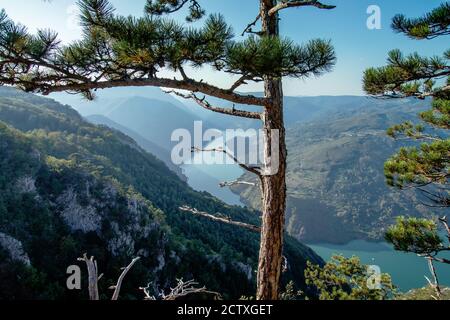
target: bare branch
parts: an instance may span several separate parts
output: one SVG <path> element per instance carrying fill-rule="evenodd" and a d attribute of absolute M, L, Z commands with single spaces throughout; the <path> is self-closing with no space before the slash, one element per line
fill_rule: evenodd
<path fill-rule="evenodd" d="M 233 92 L 242 85 L 243 85 L 247 84 L 246 80 L 252 81 L 255 82 L 260 82 L 264 80 L 257 78 L 253 78 L 245 74 L 244 74 L 230 87 L 229 91 L 232 92 Z"/>
<path fill-rule="evenodd" d="M 199 288 L 197 287 L 199 284 L 193 280 L 185 282 L 181 279 L 177 279 L 177 286 L 170 289 L 170 293 L 166 294 L 163 292 L 160 293 L 158 297 L 160 300 L 167 301 L 174 301 L 179 299 L 184 298 L 190 295 L 199 294 L 206 294 L 215 296 L 216 299 L 219 300 L 221 299 L 221 295 L 216 292 L 209 291 L 204 287 Z M 154 301 L 158 299 L 150 294 L 149 289 L 150 286 L 139 288 L 144 292 L 145 300 L 149 300 Z"/>
<path fill-rule="evenodd" d="M 245 170 L 255 174 L 259 177 L 263 176 L 262 175 L 261 169 L 258 167 L 252 167 L 242 163 L 233 155 L 229 152 L 222 148 L 205 149 L 201 149 L 197 147 L 193 147 L 191 152 L 221 152 L 225 154 L 231 158 L 236 163 L 242 168 Z"/>
<path fill-rule="evenodd" d="M 447 218 L 445 215 L 444 217 L 443 217 L 439 219 L 440 221 L 443 225 L 447 233 L 447 237 L 450 242 L 450 229 Z"/>
<path fill-rule="evenodd" d="M 89 259 L 86 253 L 85 253 L 82 258 L 78 258 L 78 261 L 82 261 L 86 263 L 87 268 L 88 272 L 88 288 L 90 300 L 96 301 L 99 300 L 98 281 L 99 280 L 98 273 L 97 264 L 92 255 Z"/>
<path fill-rule="evenodd" d="M 429 257 L 427 258 L 428 262 L 430 271 L 433 277 L 434 281 L 432 282 L 427 278 L 426 278 L 428 281 L 431 287 L 433 287 L 436 292 L 437 295 L 436 300 L 441 300 L 441 288 L 440 288 L 438 279 L 436 271 L 433 262 L 433 258 L 431 257 Z"/>
<path fill-rule="evenodd" d="M 261 114 L 257 112 L 253 112 L 240 110 L 217 107 L 211 106 L 206 100 L 206 96 L 202 99 L 198 98 L 194 93 L 187 95 L 181 93 L 177 91 L 171 90 L 173 91 L 164 91 L 167 93 L 172 93 L 185 99 L 190 99 L 194 101 L 204 109 L 223 114 L 234 116 L 247 118 L 252 119 L 261 119 Z"/>
<path fill-rule="evenodd" d="M 234 221 L 229 218 L 223 218 L 215 216 L 205 212 L 200 211 L 194 208 L 192 208 L 188 206 L 183 206 L 179 208 L 181 211 L 191 213 L 195 215 L 204 217 L 209 219 L 213 221 L 219 222 L 236 226 L 255 232 L 259 233 L 261 232 L 261 228 L 257 226 L 241 222 Z"/>
<path fill-rule="evenodd" d="M 247 25 L 247 26 L 242 33 L 241 36 L 244 36 L 246 32 L 247 33 L 255 33 L 252 29 L 260 19 L 261 18 L 261 14 L 258 14 L 254 21 Z"/>
<path fill-rule="evenodd" d="M 123 271 L 118 280 L 116 285 L 111 288 L 115 290 L 112 297 L 112 299 L 113 301 L 118 300 L 123 280 L 128 272 L 129 272 L 135 263 L 139 260 L 140 260 L 140 257 L 137 257 L 132 260 L 132 261 Z"/>
<path fill-rule="evenodd" d="M 433 260 L 438 262 L 446 264 L 450 264 L 450 260 L 444 258 L 432 257 Z M 443 251 L 450 251 L 447 249 L 442 249 L 444 250 L 440 250 Z"/>
<path fill-rule="evenodd" d="M 222 182 L 218 185 L 222 188 L 237 185 L 241 185 L 254 186 L 258 185 L 256 183 L 243 181 L 236 180 L 234 181 L 226 182 Z"/>
<path fill-rule="evenodd" d="M 307 1 L 303 0 L 304 1 L 284 1 L 280 3 L 274 7 L 270 10 L 269 11 L 269 15 L 272 16 L 279 12 L 280 11 L 287 8 L 297 7 L 310 6 L 316 7 L 320 9 L 324 9 L 328 10 L 336 8 L 336 6 L 332 5 L 326 5 L 316 0 Z"/>
<path fill-rule="evenodd" d="M 189 78 L 186 73 L 183 67 L 180 65 L 178 68 L 183 79 L 184 80 L 186 81 L 190 79 Z"/>

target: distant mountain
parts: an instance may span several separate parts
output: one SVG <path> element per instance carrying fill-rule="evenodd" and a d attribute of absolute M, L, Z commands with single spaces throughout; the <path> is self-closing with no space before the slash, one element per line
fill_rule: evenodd
<path fill-rule="evenodd" d="M 330 96 L 302 97 L 286 96 L 284 99 L 284 113 L 286 126 L 291 127 L 297 124 L 326 118 L 332 115 L 333 117 L 346 115 L 365 110 L 388 107 L 388 108 L 404 104 L 406 102 L 398 100 L 394 103 L 388 103 L 385 101 L 362 96 Z M 200 118 L 205 120 L 211 126 L 221 130 L 237 128 L 247 129 L 250 128 L 260 128 L 261 124 L 259 121 L 223 115 L 206 110 L 197 105 L 193 101 L 185 100 L 184 104 L 189 105 L 191 112 Z M 249 111 L 261 111 L 261 107 L 237 105 L 215 98 L 210 98 L 208 100 L 212 105 L 221 107 L 241 109 Z M 250 93 L 254 95 L 261 95 L 257 93 Z"/>
<path fill-rule="evenodd" d="M 94 101 L 89 101 L 78 95 L 72 95 L 65 93 L 53 93 L 50 97 L 64 104 L 70 105 L 82 115 L 84 116 L 107 113 L 112 108 L 116 105 L 131 97 L 138 97 L 161 101 L 169 103 L 182 109 L 186 108 L 185 105 L 171 95 L 164 92 L 159 88 L 151 87 L 121 87 L 117 88 L 106 89 L 95 92 L 95 97 Z"/>
<path fill-rule="evenodd" d="M 167 167 L 176 173 L 183 181 L 187 178 L 182 174 L 182 169 L 178 166 L 174 165 L 171 159 L 171 154 L 167 150 L 144 138 L 137 133 L 113 121 L 107 117 L 102 115 L 92 115 L 90 116 L 84 117 L 90 122 L 94 124 L 107 126 L 108 128 L 115 129 L 125 134 L 133 139 L 141 147 L 146 151 L 154 155 L 159 159 L 165 163 Z"/>
<path fill-rule="evenodd" d="M 150 141 L 171 152 L 173 146 L 178 142 L 171 142 L 171 137 L 173 132 L 178 129 L 185 129 L 193 133 L 194 126 L 194 122 L 201 119 L 189 112 L 182 109 L 171 103 L 160 100 L 150 99 L 136 96 L 127 99 L 115 105 L 103 115 L 122 125 L 131 129 Z"/>
<path fill-rule="evenodd" d="M 242 295 L 253 295 L 255 288 L 255 271 L 257 260 L 259 236 L 241 229 L 181 213 L 178 207 L 187 205 L 212 213 L 219 212 L 236 220 L 258 224 L 258 214 L 244 208 L 227 205 L 207 193 L 195 192 L 162 162 L 139 147 L 135 141 L 119 131 L 86 122 L 75 110 L 54 101 L 3 87 L 0 94 L 0 299 L 53 299 L 86 298 L 86 291 L 72 293 L 65 288 L 66 268 L 85 252 L 96 257 L 101 272 L 105 275 L 100 283 L 102 294 L 116 281 L 121 268 L 138 254 L 143 258 L 127 276 L 121 297 L 125 299 L 142 299 L 142 293 L 137 289 L 150 283 L 152 292 L 170 288 L 177 278 L 194 279 L 209 289 L 222 293 L 225 298 L 238 298 Z M 289 266 L 283 277 L 284 282 L 293 279 L 300 290 L 305 288 L 303 271 L 307 260 L 320 264 L 324 263 L 312 250 L 287 236 L 285 252 Z"/>
<path fill-rule="evenodd" d="M 149 97 L 148 92 L 145 96 L 141 95 L 132 95 L 142 93 L 141 91 L 131 90 L 127 92 L 112 90 L 107 94 L 103 94 L 95 101 L 85 101 L 65 95 L 59 95 L 55 96 L 60 102 L 67 103 L 75 103 L 78 111 L 84 116 L 101 115 L 106 117 L 118 124 L 138 134 L 149 142 L 169 152 L 179 141 L 171 141 L 171 137 L 173 132 L 178 129 L 184 129 L 189 131 L 193 136 L 194 124 L 195 121 L 203 121 L 204 129 L 206 130 L 214 127 L 201 116 L 194 113 L 189 108 L 170 95 L 162 92 L 158 89 L 153 88 L 149 93 L 155 93 L 154 97 Z M 123 92 L 122 96 L 117 92 Z"/>
<path fill-rule="evenodd" d="M 292 236 L 307 242 L 343 243 L 357 239 L 379 240 L 383 238 L 384 229 L 399 215 L 430 216 L 433 210 L 420 205 L 420 196 L 412 191 L 399 192 L 387 186 L 383 172 L 384 162 L 405 142 L 397 142 L 387 137 L 386 129 L 394 124 L 409 120 L 416 120 L 418 112 L 424 109 L 427 103 L 413 100 L 400 100 L 390 101 L 347 97 L 299 98 L 319 105 L 321 115 L 316 114 L 311 121 L 288 126 L 287 135 L 288 155 L 288 192 L 287 229 Z M 237 187 L 233 190 L 241 195 L 243 201 L 255 208 L 259 208 L 259 189 Z M 251 175 L 246 175 L 245 180 L 252 179 Z"/>

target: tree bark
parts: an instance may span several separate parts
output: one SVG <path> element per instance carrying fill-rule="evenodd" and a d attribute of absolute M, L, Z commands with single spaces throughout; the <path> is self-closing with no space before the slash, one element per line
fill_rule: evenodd
<path fill-rule="evenodd" d="M 286 163 L 287 153 L 285 141 L 285 132 L 283 114 L 283 91 L 281 78 L 271 78 L 267 77 L 264 79 L 265 85 L 265 97 L 271 102 L 264 106 L 263 121 L 263 128 L 266 138 L 265 147 L 265 162 L 278 167 L 272 167 L 272 172 L 262 174 L 261 179 L 262 205 L 262 225 L 257 282 L 257 300 L 277 300 L 279 296 L 279 286 L 282 269 L 283 255 L 283 246 L 286 200 Z M 276 0 L 260 0 L 260 11 L 263 35 L 279 37 L 279 29 L 278 14 L 270 15 L 270 10 L 277 5 Z M 279 139 L 272 140 L 272 134 L 276 130 Z M 277 155 L 271 153 L 276 149 Z M 275 142 L 279 146 L 274 146 Z"/>

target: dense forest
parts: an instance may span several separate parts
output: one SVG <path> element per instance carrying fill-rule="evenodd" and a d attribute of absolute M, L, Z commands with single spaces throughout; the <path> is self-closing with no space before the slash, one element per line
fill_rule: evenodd
<path fill-rule="evenodd" d="M 150 284 L 156 294 L 174 284 L 178 278 L 193 279 L 228 298 L 251 294 L 254 290 L 257 235 L 234 227 L 220 224 L 181 212 L 178 207 L 185 205 L 210 212 L 219 212 L 236 220 L 258 223 L 258 213 L 240 208 L 228 206 L 206 193 L 195 192 L 163 163 L 144 151 L 129 137 L 105 127 L 93 125 L 84 120 L 71 108 L 46 99 L 7 88 L 0 88 L 1 149 L 1 186 L 3 191 L 0 203 L 2 258 L 0 294 L 2 298 L 29 298 L 56 299 L 85 296 L 86 292 L 72 293 L 65 288 L 66 268 L 85 252 L 95 256 L 105 277 L 100 283 L 104 291 L 115 281 L 121 267 L 126 266 L 133 257 L 139 255 L 145 257 L 133 268 L 123 290 L 123 296 L 135 299 L 143 298 L 138 288 Z M 303 270 L 308 260 L 322 265 L 322 260 L 305 246 L 288 237 L 286 251 L 289 267 L 283 278 L 285 283 L 293 279 L 299 289 L 305 289 Z"/>

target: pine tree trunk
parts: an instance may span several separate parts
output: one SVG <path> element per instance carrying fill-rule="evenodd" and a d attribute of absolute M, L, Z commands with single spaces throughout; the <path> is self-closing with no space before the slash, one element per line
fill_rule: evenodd
<path fill-rule="evenodd" d="M 277 168 L 272 168 L 274 174 L 265 175 L 261 178 L 262 204 L 262 229 L 258 268 L 257 295 L 257 300 L 277 300 L 279 296 L 279 286 L 282 267 L 283 255 L 282 257 L 286 201 L 286 163 L 287 153 L 285 141 L 285 132 L 283 114 L 283 92 L 281 79 L 265 78 L 265 96 L 271 99 L 272 103 L 264 107 L 263 128 L 266 136 L 265 151 L 266 164 L 270 156 L 272 160 L 272 165 L 277 165 Z M 278 19 L 277 15 L 270 17 L 268 13 L 271 8 L 276 5 L 276 0 L 261 0 L 260 10 L 263 32 L 270 36 L 279 36 Z M 278 132 L 279 141 L 271 141 L 273 129 Z M 276 150 L 279 155 L 271 155 L 272 150 Z M 274 142 L 279 145 L 272 149 Z"/>

